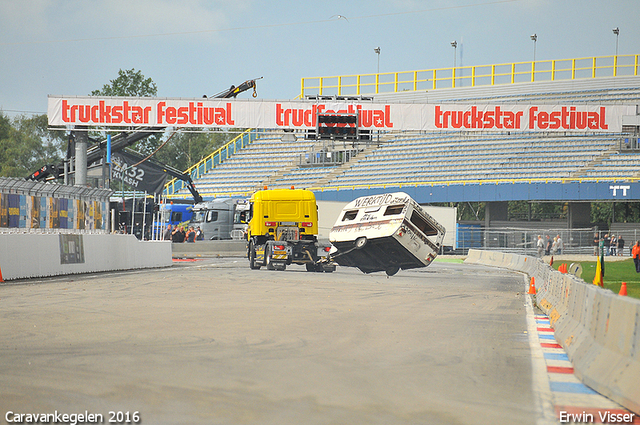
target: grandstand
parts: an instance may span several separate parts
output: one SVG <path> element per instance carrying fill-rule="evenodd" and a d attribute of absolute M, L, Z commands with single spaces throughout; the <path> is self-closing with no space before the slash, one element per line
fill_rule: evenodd
<path fill-rule="evenodd" d="M 304 134 L 265 129 L 254 140 L 208 171 L 197 176 L 196 185 L 205 198 L 221 196 L 246 196 L 262 186 L 312 188 L 324 199 L 341 200 L 398 187 L 413 187 L 418 198 L 435 185 L 464 185 L 536 183 L 561 185 L 625 181 L 634 182 L 640 177 L 640 154 L 637 123 L 633 122 L 620 133 L 568 132 L 487 132 L 481 131 L 381 132 L 372 136 L 371 140 L 357 146 L 341 142 L 331 143 L 307 139 Z M 499 83 L 508 73 L 496 74 L 483 86 L 474 66 L 452 70 L 448 87 L 442 87 L 442 78 L 426 89 L 408 90 L 396 74 L 393 89 L 383 92 L 378 84 L 370 87 L 375 102 L 436 103 L 482 103 L 573 105 L 585 104 L 640 105 L 640 82 L 638 59 L 636 55 L 628 57 L 593 58 L 570 60 L 575 69 L 563 69 L 554 61 L 550 61 L 548 76 L 542 63 L 529 63 L 530 75 L 526 75 L 521 64 L 487 66 L 495 70 L 501 67 L 514 70 L 506 82 Z M 323 96 L 361 94 L 364 87 L 353 84 L 325 85 L 331 78 L 346 82 L 350 78 L 327 77 L 311 88 L 303 79 L 301 97 L 310 94 Z M 447 196 L 421 198 L 418 202 L 503 201 L 529 198 L 502 194 L 494 199 L 483 199 L 480 190 L 469 199 Z M 189 192 L 183 189 L 175 192 L 167 191 L 170 196 L 187 197 Z M 541 193 L 539 200 L 559 200 Z M 575 65 L 583 62 L 593 64 L 592 68 Z M 413 87 L 418 88 L 424 81 L 414 80 Z M 589 200 L 580 196 L 563 200 Z M 345 190 L 360 192 L 345 195 Z M 417 77 L 423 71 L 409 73 Z M 580 77 L 586 68 L 589 75 Z M 639 189 L 633 198 L 640 199 Z"/>

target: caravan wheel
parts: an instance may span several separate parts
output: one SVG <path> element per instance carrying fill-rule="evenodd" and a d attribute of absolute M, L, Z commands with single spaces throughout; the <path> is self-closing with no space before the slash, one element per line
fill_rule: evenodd
<path fill-rule="evenodd" d="M 392 276 L 396 274 L 399 270 L 399 267 L 396 266 L 388 268 L 386 271 L 385 271 L 388 276 Z"/>
<path fill-rule="evenodd" d="M 367 243 L 367 238 L 363 236 L 356 239 L 355 243 L 355 247 L 356 249 L 360 249 L 364 247 Z"/>

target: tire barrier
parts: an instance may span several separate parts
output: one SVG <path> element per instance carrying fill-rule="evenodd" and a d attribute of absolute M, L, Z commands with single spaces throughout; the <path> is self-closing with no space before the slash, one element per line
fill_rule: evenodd
<path fill-rule="evenodd" d="M 0 235 L 0 270 L 5 281 L 16 279 L 33 278 L 72 274 L 159 267 L 172 266 L 171 243 L 162 241 L 139 241 L 134 235 L 108 234 L 50 234 L 10 233 Z"/>
<path fill-rule="evenodd" d="M 535 304 L 548 315 L 557 341 L 562 345 L 573 365 L 575 375 L 586 385 L 635 413 L 640 414 L 640 300 L 617 295 L 613 292 L 585 282 L 572 275 L 560 273 L 538 258 L 521 255 L 471 249 L 465 262 L 504 268 L 525 273 L 535 281 Z"/>

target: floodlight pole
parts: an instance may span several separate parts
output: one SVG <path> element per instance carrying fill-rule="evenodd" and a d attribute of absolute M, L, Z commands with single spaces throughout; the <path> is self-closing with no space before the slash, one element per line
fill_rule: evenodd
<path fill-rule="evenodd" d="M 537 38 L 537 34 L 534 34 L 530 36 L 531 40 L 534 42 L 533 57 L 533 62 L 537 61 L 536 60 L 536 50 Z"/>
<path fill-rule="evenodd" d="M 379 74 L 379 70 L 380 54 L 381 50 L 380 47 L 376 47 L 375 49 L 374 47 L 374 52 L 376 53 L 378 57 L 377 58 L 377 74 Z"/>
<path fill-rule="evenodd" d="M 451 42 L 451 45 L 454 49 L 454 70 L 456 67 L 457 49 L 457 40 L 456 42 L 455 40 Z"/>

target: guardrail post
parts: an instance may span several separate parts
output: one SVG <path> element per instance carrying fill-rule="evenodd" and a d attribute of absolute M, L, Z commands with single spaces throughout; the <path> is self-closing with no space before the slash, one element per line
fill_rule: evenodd
<path fill-rule="evenodd" d="M 535 80 L 535 62 L 534 60 L 531 64 L 531 82 L 534 82 Z"/>

